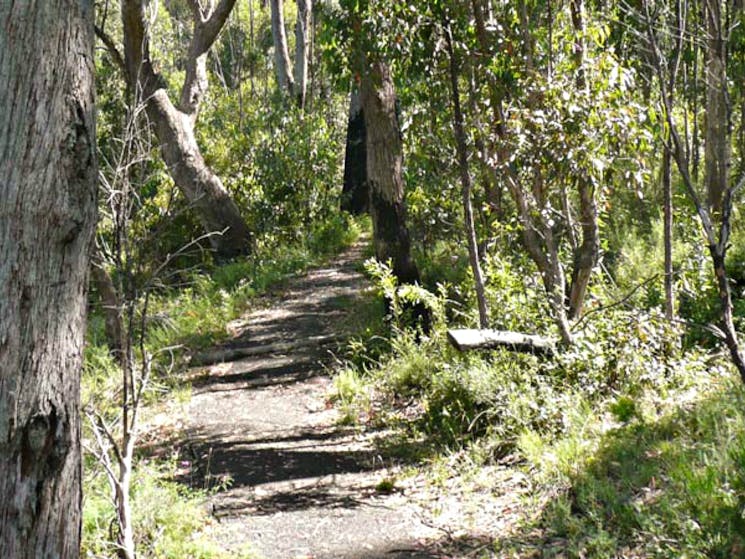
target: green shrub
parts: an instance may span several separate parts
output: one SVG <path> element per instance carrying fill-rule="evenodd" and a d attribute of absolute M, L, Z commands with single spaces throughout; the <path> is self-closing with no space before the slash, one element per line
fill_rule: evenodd
<path fill-rule="evenodd" d="M 158 467 L 141 462 L 136 467 L 132 485 L 131 503 L 135 516 L 135 532 L 138 557 L 150 559 L 238 559 L 255 557 L 248 550 L 230 554 L 221 550 L 218 544 L 209 540 L 203 533 L 212 522 L 204 505 L 204 494 L 192 491 L 178 483 L 167 480 L 171 477 L 172 467 Z M 95 475 L 96 465 L 88 459 L 84 487 L 83 532 L 81 557 L 115 558 L 117 554 L 113 534 L 116 517 L 111 502 L 108 485 L 103 475 Z"/>

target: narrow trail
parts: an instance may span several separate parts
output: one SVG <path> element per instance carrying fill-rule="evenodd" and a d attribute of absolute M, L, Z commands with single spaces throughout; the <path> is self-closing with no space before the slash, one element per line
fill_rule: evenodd
<path fill-rule="evenodd" d="M 228 348 L 251 355 L 235 361 L 204 367 L 193 373 L 196 379 L 185 425 L 186 438 L 194 458 L 193 484 L 220 487 L 209 499 L 216 519 L 214 534 L 226 549 L 236 549 L 249 544 L 263 559 L 394 559 L 434 557 L 422 542 L 434 536 L 433 529 L 422 523 L 423 512 L 402 493 L 382 494 L 375 487 L 390 474 L 390 463 L 376 454 L 373 440 L 376 434 L 338 425 L 338 412 L 326 402 L 331 381 L 326 366 L 331 356 L 329 349 L 345 333 L 338 331 L 346 316 L 355 312 L 355 303 L 367 281 L 354 267 L 361 259 L 362 243 L 358 243 L 326 265 L 290 281 L 279 298 L 230 325 L 235 335 Z"/>

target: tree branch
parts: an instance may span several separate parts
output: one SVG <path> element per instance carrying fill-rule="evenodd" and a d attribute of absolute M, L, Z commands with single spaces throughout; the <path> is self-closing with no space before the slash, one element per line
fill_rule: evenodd
<path fill-rule="evenodd" d="M 207 19 L 203 19 L 196 24 L 194 33 L 193 44 L 197 47 L 196 52 L 200 55 L 205 53 L 210 49 L 226 22 L 237 0 L 221 0 L 220 2 L 209 15 Z"/>
<path fill-rule="evenodd" d="M 123 28 L 124 46 L 124 59 L 127 72 L 128 80 L 132 87 L 142 87 L 144 92 L 149 84 L 158 82 L 150 61 L 149 40 L 145 16 L 144 0 L 121 0 L 121 15 Z"/>
<path fill-rule="evenodd" d="M 127 69 L 124 58 L 117 48 L 115 43 L 112 38 L 103 29 L 96 25 L 94 28 L 96 35 L 103 44 L 111 57 L 114 63 L 124 75 L 125 79 L 128 79 Z"/>

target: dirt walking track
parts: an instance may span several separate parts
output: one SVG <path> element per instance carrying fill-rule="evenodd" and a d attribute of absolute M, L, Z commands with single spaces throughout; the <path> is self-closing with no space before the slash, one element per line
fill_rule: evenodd
<path fill-rule="evenodd" d="M 338 425 L 338 412 L 328 404 L 330 351 L 343 333 L 337 331 L 346 314 L 355 312 L 355 300 L 365 287 L 365 279 L 354 267 L 361 259 L 361 244 L 357 244 L 328 264 L 288 283 L 281 296 L 230 325 L 235 336 L 225 348 L 246 357 L 205 367 L 196 371 L 192 400 L 188 406 L 185 432 L 194 465 L 189 477 L 194 485 L 218 487 L 209 503 L 216 518 L 214 534 L 227 549 L 238 549 L 248 544 L 263 559 L 394 559 L 443 557 L 432 553 L 423 542 L 436 535 L 424 522 L 421 509 L 400 492 L 384 495 L 375 487 L 390 474 L 391 461 L 378 456 L 373 443 L 374 434 Z"/>

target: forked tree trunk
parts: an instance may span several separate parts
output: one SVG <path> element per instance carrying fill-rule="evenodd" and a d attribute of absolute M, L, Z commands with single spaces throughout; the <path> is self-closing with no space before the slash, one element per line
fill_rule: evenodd
<path fill-rule="evenodd" d="M 80 374 L 85 317 L 89 254 L 96 217 L 97 182 L 93 90 L 93 2 L 77 0 L 27 0 L 23 2 L 0 2 L 0 198 L 0 458 L 0 557 L 17 559 L 78 558 L 79 554 L 81 509 Z"/>
<path fill-rule="evenodd" d="M 147 115 L 154 124 L 164 160 L 174 181 L 194 209 L 206 233 L 224 232 L 209 237 L 212 246 L 220 258 L 230 258 L 250 251 L 252 237 L 251 232 L 219 177 L 206 164 L 196 141 L 194 130 L 201 102 L 208 85 L 205 62 L 207 54 L 227 20 L 236 0 L 222 0 L 207 13 L 203 12 L 198 2 L 190 2 L 195 23 L 186 63 L 186 76 L 181 90 L 179 106 L 175 106 L 169 97 L 162 77 L 154 71 L 150 56 L 148 31 L 145 19 L 143 0 L 123 0 L 121 5 L 124 43 L 124 71 L 131 88 L 146 105 Z"/>
<path fill-rule="evenodd" d="M 370 191 L 370 209 L 374 231 L 374 245 L 376 257 L 383 262 L 392 260 L 393 272 L 401 283 L 410 283 L 419 280 L 419 274 L 410 254 L 410 240 L 406 222 L 406 211 L 402 170 L 403 154 L 401 134 L 396 111 L 396 97 L 390 69 L 383 61 L 366 61 L 361 82 L 361 102 L 366 131 L 367 161 L 367 174 Z"/>
<path fill-rule="evenodd" d="M 491 110 L 493 111 L 492 128 L 495 139 L 495 154 L 498 166 L 503 166 L 506 185 L 515 203 L 520 221 L 522 242 L 541 274 L 548 300 L 553 312 L 553 319 L 559 331 L 563 345 L 570 345 L 573 341 L 568 315 L 565 272 L 559 256 L 558 242 L 549 220 L 545 219 L 540 204 L 523 184 L 517 170 L 511 163 L 509 133 L 503 108 L 502 87 L 496 80 L 493 73 L 487 73 Z M 487 7 L 482 0 L 471 0 L 470 4 L 474 18 L 476 37 L 483 52 L 492 53 L 495 43 L 487 29 L 486 21 Z M 527 6 L 522 1 L 519 5 L 524 32 L 527 20 L 524 10 Z M 532 60 L 532 51 L 528 50 L 525 55 L 526 64 L 530 65 Z M 531 49 L 531 41 L 524 41 L 524 48 Z"/>
<path fill-rule="evenodd" d="M 310 46 L 310 38 L 312 31 L 311 23 L 312 7 L 312 0 L 297 0 L 297 17 L 295 30 L 296 42 L 296 49 L 294 73 L 294 82 L 295 94 L 298 105 L 301 109 L 305 109 L 308 79 L 308 73 Z"/>
<path fill-rule="evenodd" d="M 360 95 L 357 90 L 353 90 L 350 96 L 350 103 L 345 152 L 344 174 L 341 201 L 341 209 L 355 215 L 361 215 L 368 211 L 370 195 L 367 179 L 367 162 L 366 133 L 364 116 L 361 105 Z"/>
<path fill-rule="evenodd" d="M 276 74 L 280 91 L 285 92 L 292 97 L 294 90 L 294 80 L 290 70 L 291 66 L 287 41 L 284 18 L 283 0 L 269 0 L 271 15 L 271 25 L 274 48 L 274 57 Z"/>

